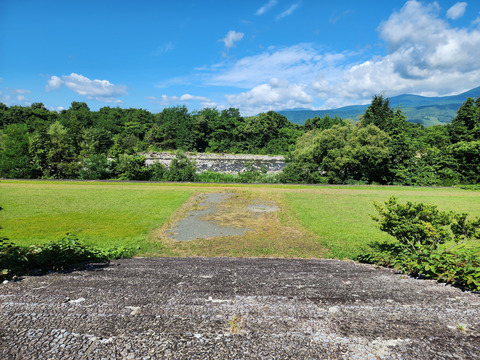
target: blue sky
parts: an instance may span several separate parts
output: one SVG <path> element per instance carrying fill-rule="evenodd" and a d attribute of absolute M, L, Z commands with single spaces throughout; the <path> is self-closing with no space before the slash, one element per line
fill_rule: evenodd
<path fill-rule="evenodd" d="M 368 103 L 373 95 L 379 93 L 390 96 L 406 93 L 433 96 L 456 94 L 480 85 L 480 1 L 366 1 L 274 0 L 173 1 L 41 0 L 0 0 L 0 101 L 8 105 L 28 105 L 34 102 L 43 102 L 49 109 L 56 110 L 69 107 L 72 101 L 85 101 L 93 111 L 105 106 L 135 107 L 157 112 L 168 106 L 186 105 L 191 111 L 205 107 L 238 107 L 243 115 L 252 115 L 263 111 L 293 108 L 329 109 L 347 105 Z"/>

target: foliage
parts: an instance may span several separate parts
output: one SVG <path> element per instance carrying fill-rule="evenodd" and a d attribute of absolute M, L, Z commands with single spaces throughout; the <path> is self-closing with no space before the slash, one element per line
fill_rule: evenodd
<path fill-rule="evenodd" d="M 375 243 L 370 245 L 371 251 L 360 254 L 357 258 L 358 261 L 398 269 L 413 276 L 434 279 L 440 282 L 445 282 L 460 287 L 475 291 L 480 291 L 480 257 L 467 249 L 461 249 L 455 252 L 445 252 L 441 253 L 433 252 L 423 249 L 417 253 L 412 253 L 399 244 Z"/>
<path fill-rule="evenodd" d="M 80 179 L 87 180 L 93 180 L 97 179 L 102 180 L 111 179 L 113 172 L 111 161 L 103 154 L 92 154 L 87 158 L 83 159 L 81 168 L 79 171 L 79 175 Z"/>
<path fill-rule="evenodd" d="M 0 177 L 11 178 L 21 178 L 28 179 L 36 176 L 35 167 L 29 155 L 29 136 L 26 124 L 11 124 L 6 127 L 0 142 Z"/>
<path fill-rule="evenodd" d="M 438 210 L 437 206 L 420 203 L 407 202 L 406 204 L 399 204 L 396 197 L 392 197 L 385 203 L 385 207 L 376 202 L 374 204 L 379 216 L 373 216 L 372 219 L 378 223 L 380 229 L 397 239 L 404 246 L 409 247 L 411 252 L 417 252 L 424 248 L 432 250 L 436 250 L 440 244 L 444 244 L 451 237 L 448 231 L 447 226 L 451 224 L 452 218 L 452 214 Z"/>
<path fill-rule="evenodd" d="M 195 182 L 218 183 L 278 183 L 279 179 L 278 175 L 274 174 L 267 174 L 265 169 L 257 169 L 251 165 L 250 167 L 243 171 L 237 174 L 233 174 L 219 173 L 212 171 L 205 171 L 201 173 L 195 175 Z"/>
<path fill-rule="evenodd" d="M 141 155 L 135 155 L 122 154 L 114 161 L 114 166 L 115 172 L 120 180 L 149 180 L 150 176 L 150 171 L 145 165 L 145 157 Z"/>
<path fill-rule="evenodd" d="M 387 134 L 374 125 L 368 125 L 364 127 L 359 127 L 349 124 L 344 126 L 335 125 L 330 129 L 308 133 L 299 139 L 297 148 L 292 154 L 292 164 L 285 169 L 286 175 L 283 179 L 287 182 L 298 182 L 305 180 L 320 182 L 321 176 L 326 176 L 329 183 L 336 183 L 363 182 L 370 183 L 377 182 L 384 183 L 389 174 L 387 166 L 390 153 L 386 144 L 389 138 Z"/>
<path fill-rule="evenodd" d="M 167 171 L 164 175 L 164 179 L 167 181 L 184 181 L 186 182 L 194 180 L 196 171 L 196 167 L 195 162 L 188 159 L 185 153 L 181 151 L 177 151 L 175 158 L 173 158 Z"/>
<path fill-rule="evenodd" d="M 0 105 L 0 177 L 12 178 L 87 179 L 175 180 L 192 181 L 191 167 L 187 170 L 184 163 L 177 164 L 182 170 L 168 171 L 157 165 L 149 169 L 140 158 L 145 151 L 177 150 L 203 152 L 266 154 L 284 154 L 291 160 L 278 180 L 290 183 L 333 183 L 350 184 L 361 183 L 402 184 L 419 186 L 472 184 L 480 182 L 480 99 L 467 98 L 450 124 L 426 128 L 408 122 L 404 110 L 390 107 L 390 100 L 382 95 L 375 95 L 359 121 L 354 124 L 335 116 L 314 117 L 306 121 L 304 126 L 294 124 L 281 114 L 271 111 L 253 116 L 244 117 L 234 108 L 219 110 L 210 107 L 190 113 L 185 106 L 167 107 L 157 114 L 141 109 L 127 109 L 104 107 L 97 111 L 91 111 L 85 102 L 72 102 L 70 109 L 58 112 L 49 110 L 41 103 L 33 103 L 30 107 Z M 256 181 L 248 178 L 256 175 L 247 173 L 240 175 L 241 181 Z M 105 158 L 115 159 L 113 168 L 107 166 Z M 433 118 L 440 114 L 424 114 Z"/>
<path fill-rule="evenodd" d="M 419 203 L 408 202 L 404 204 L 399 204 L 394 196 L 385 203 L 385 207 L 375 203 L 378 216 L 371 217 L 379 223 L 379 228 L 396 239 L 398 243 L 374 243 L 370 245 L 372 251 L 359 255 L 357 260 L 378 265 L 393 267 L 416 276 L 422 276 L 435 279 L 473 290 L 480 290 L 480 256 L 471 248 L 460 247 L 466 242 L 480 239 L 480 218 L 468 220 L 468 214 L 441 211 L 436 206 Z"/>
<path fill-rule="evenodd" d="M 343 119 L 337 116 L 336 116 L 332 118 L 327 115 L 323 117 L 323 118 L 315 116 L 311 119 L 307 119 L 305 122 L 304 127 L 306 131 L 315 130 L 313 129 L 325 130 L 330 128 L 334 126 L 334 125 L 338 125 L 342 126 L 347 124 Z"/>
<path fill-rule="evenodd" d="M 196 174 L 195 177 L 194 181 L 196 182 L 213 183 L 233 183 L 237 182 L 238 175 L 231 174 L 225 173 L 221 173 L 213 171 L 203 171 L 203 172 Z"/>
<path fill-rule="evenodd" d="M 0 275 L 6 278 L 16 275 L 20 275 L 27 274 L 31 271 L 61 271 L 69 269 L 76 266 L 80 266 L 86 263 L 97 262 L 106 262 L 113 259 L 125 258 L 133 256 L 133 249 L 121 248 L 111 248 L 102 250 L 87 246 L 80 241 L 76 235 L 68 233 L 66 237 L 58 241 L 53 241 L 47 244 L 41 245 L 33 245 L 29 247 L 22 247 L 18 246 L 4 238 L 0 238 Z"/>
<path fill-rule="evenodd" d="M 157 161 L 150 165 L 150 169 L 151 175 L 150 180 L 155 181 L 164 181 L 166 174 L 168 171 L 167 167 L 160 163 L 160 162 Z"/>
<path fill-rule="evenodd" d="M 470 142 L 468 141 L 480 140 L 480 96 L 475 100 L 472 98 L 468 98 L 457 111 L 457 115 L 447 127 L 452 143 L 464 141 Z"/>

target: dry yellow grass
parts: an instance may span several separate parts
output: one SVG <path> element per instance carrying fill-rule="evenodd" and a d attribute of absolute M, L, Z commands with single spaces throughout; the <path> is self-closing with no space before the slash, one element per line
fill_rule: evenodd
<path fill-rule="evenodd" d="M 302 228 L 285 208 L 282 194 L 269 191 L 249 191 L 242 189 L 230 189 L 226 190 L 232 194 L 227 200 L 217 205 L 217 209 L 215 213 L 205 216 L 202 220 L 212 221 L 219 225 L 250 229 L 244 235 L 236 236 L 227 236 L 187 241 L 176 241 L 168 238 L 168 229 L 192 211 L 198 208 L 198 202 L 193 196 L 172 219 L 156 233 L 156 240 L 162 243 L 161 251 L 149 255 L 162 256 L 224 256 L 247 257 L 322 257 L 326 251 L 319 243 L 312 234 Z M 277 211 L 271 212 L 253 212 L 246 206 L 260 203 L 266 205 L 279 207 Z"/>

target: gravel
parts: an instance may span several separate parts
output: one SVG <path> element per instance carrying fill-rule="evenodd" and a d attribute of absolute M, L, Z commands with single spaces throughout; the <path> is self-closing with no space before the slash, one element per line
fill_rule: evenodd
<path fill-rule="evenodd" d="M 28 277 L 20 281 L 0 284 L 0 359 L 280 359 L 480 359 L 480 295 L 427 280 L 416 280 L 388 270 L 377 270 L 370 266 L 334 260 L 208 258 L 137 258 L 112 262 L 109 266 L 96 266 L 88 270 Z"/>

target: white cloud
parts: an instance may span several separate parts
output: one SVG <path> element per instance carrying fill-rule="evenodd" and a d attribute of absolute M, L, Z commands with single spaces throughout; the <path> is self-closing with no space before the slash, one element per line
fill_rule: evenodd
<path fill-rule="evenodd" d="M 155 55 L 158 56 L 171 51 L 175 48 L 174 44 L 171 42 L 167 42 L 157 48 L 155 52 Z"/>
<path fill-rule="evenodd" d="M 447 17 L 451 19 L 455 20 L 463 16 L 465 12 L 467 5 L 467 3 L 465 2 L 458 2 L 448 9 L 447 13 Z"/>
<path fill-rule="evenodd" d="M 31 94 L 31 91 L 26 89 L 16 88 L 6 88 L 7 91 L 12 94 Z"/>
<path fill-rule="evenodd" d="M 3 103 L 8 106 L 12 105 L 11 99 L 12 98 L 8 95 L 3 94 L 0 90 L 0 103 Z"/>
<path fill-rule="evenodd" d="M 268 2 L 257 10 L 256 15 L 261 15 L 265 13 L 275 6 L 276 5 L 278 1 L 276 0 L 269 0 Z"/>
<path fill-rule="evenodd" d="M 290 15 L 299 7 L 301 2 L 300 1 L 298 2 L 293 4 L 288 8 L 277 16 L 276 19 L 279 20 Z"/>
<path fill-rule="evenodd" d="M 226 99 L 231 106 L 240 108 L 242 112 L 248 115 L 252 115 L 261 112 L 272 110 L 278 110 L 299 107 L 304 107 L 313 103 L 313 97 L 306 92 L 306 86 L 299 84 L 291 84 L 286 80 L 281 80 L 273 77 L 269 82 L 255 87 L 252 90 L 238 94 L 226 95 Z"/>
<path fill-rule="evenodd" d="M 462 92 L 478 86 L 480 79 L 480 29 L 473 27 L 454 27 L 441 14 L 439 5 L 435 2 L 430 4 L 411 0 L 378 26 L 379 37 L 385 42 L 386 54 L 358 60 L 358 54 L 352 52 L 330 53 L 312 44 L 302 44 L 281 48 L 271 47 L 259 54 L 234 60 L 227 59 L 210 67 L 197 69 L 204 84 L 240 88 L 239 93 L 230 92 L 226 97 L 229 104 L 240 108 L 242 112 L 252 114 L 272 109 L 276 110 L 294 107 L 331 108 L 348 105 L 369 103 L 372 95 L 383 92 L 389 97 L 404 93 L 410 93 L 428 96 L 443 96 Z"/>
<path fill-rule="evenodd" d="M 340 54 L 322 53 L 310 44 L 299 44 L 292 46 L 278 49 L 273 48 L 258 55 L 246 57 L 238 60 L 233 63 L 228 63 L 216 64 L 211 68 L 212 74 L 205 75 L 205 81 L 212 85 L 236 86 L 244 88 L 251 88 L 260 84 L 268 82 L 271 78 L 281 77 L 291 82 L 302 83 L 308 83 L 312 81 L 312 76 L 324 72 L 330 76 L 332 76 L 338 72 L 337 68 L 341 62 L 345 59 L 345 54 Z"/>
<path fill-rule="evenodd" d="M 156 97 L 152 96 L 145 97 L 152 103 L 157 104 L 164 106 L 177 105 L 192 101 L 198 101 L 202 106 L 207 107 L 216 107 L 216 103 L 209 99 L 205 97 L 199 96 L 195 96 L 187 93 L 180 96 L 173 96 L 161 95 L 161 100 Z"/>
<path fill-rule="evenodd" d="M 476 87 L 480 82 L 480 64 L 477 60 L 480 56 L 480 33 L 479 29 L 454 28 L 439 17 L 437 4 L 426 5 L 417 1 L 408 1 L 399 11 L 392 14 L 389 19 L 380 25 L 379 29 L 381 37 L 385 40 L 387 47 L 390 51 L 386 56 L 374 58 L 359 64 L 348 67 L 345 71 L 342 79 L 336 87 L 339 91 L 335 98 L 366 98 L 375 93 L 386 91 L 388 97 L 403 93 L 413 93 L 428 96 L 435 96 L 456 93 Z"/>
<path fill-rule="evenodd" d="M 64 86 L 82 96 L 86 96 L 90 100 L 95 100 L 108 103 L 123 103 L 123 101 L 117 98 L 118 96 L 127 95 L 127 87 L 123 85 L 115 85 L 106 80 L 97 80 L 99 79 L 92 80 L 80 74 L 73 73 L 69 75 L 62 75 L 61 77 L 53 76 L 47 81 L 46 91 L 52 91 Z"/>
<path fill-rule="evenodd" d="M 244 33 L 240 32 L 237 32 L 233 30 L 231 30 L 226 34 L 225 38 L 218 40 L 224 42 L 225 45 L 228 51 L 231 47 L 234 47 L 234 42 L 239 41 L 244 37 Z"/>
<path fill-rule="evenodd" d="M 6 88 L 7 92 L 8 92 L 12 95 L 4 94 L 0 91 L 0 102 L 3 103 L 8 106 L 17 105 L 21 105 L 26 106 L 30 105 L 29 99 L 23 94 L 30 94 L 31 92 L 30 90 Z"/>

